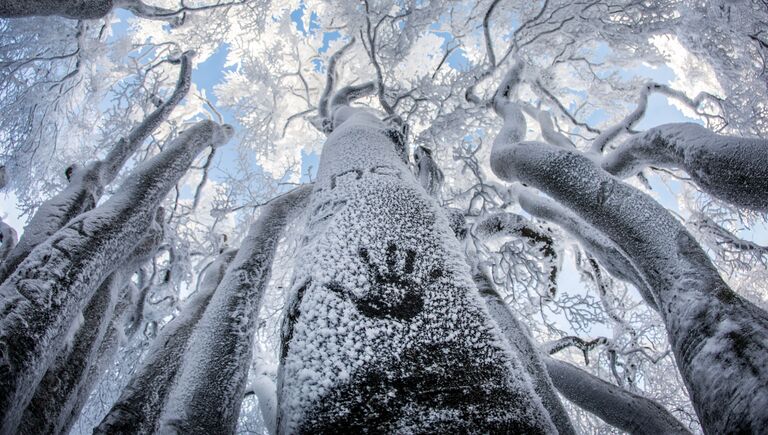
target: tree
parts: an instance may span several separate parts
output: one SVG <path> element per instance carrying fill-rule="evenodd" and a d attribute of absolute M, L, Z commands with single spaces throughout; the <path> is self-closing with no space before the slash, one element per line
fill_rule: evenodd
<path fill-rule="evenodd" d="M 330 3 L 299 0 L 278 2 L 96 2 L 100 7 L 76 9 L 86 2 L 11 2 L 0 14 L 30 17 L 0 20 L 0 115 L 3 179 L 31 219 L 18 244 L 8 217 L 1 223 L 5 278 L 2 284 L 2 397 L 3 431 L 145 432 L 194 433 L 346 431 L 485 431 L 565 433 L 757 433 L 768 424 L 766 354 L 768 335 L 768 249 L 763 241 L 766 228 L 766 70 L 768 10 L 760 0 L 681 1 L 402 2 L 375 0 Z M 188 149 L 169 177 L 155 177 L 141 169 L 166 157 L 184 141 Z M 45 213 L 63 194 L 93 191 L 67 213 Z M 127 143 L 114 137 L 134 138 L 106 177 L 90 175 Z M 211 152 L 192 163 L 203 146 L 186 133 L 211 130 Z M 116 7 L 133 12 L 126 30 L 111 22 Z M 62 189 L 59 177 L 72 162 L 87 162 Z M 146 187 L 153 197 L 132 208 L 121 202 Z M 234 122 L 238 140 L 216 148 L 231 133 L 222 122 Z M 178 60 L 182 66 L 178 86 L 169 86 Z M 154 218 L 162 220 L 162 240 L 150 227 Z M 75 234 L 87 221 L 103 230 Z M 84 177 L 95 180 L 88 189 L 76 188 Z M 64 387 L 47 394 L 55 378 Z M 117 258 L 137 258 L 123 268 Z"/>

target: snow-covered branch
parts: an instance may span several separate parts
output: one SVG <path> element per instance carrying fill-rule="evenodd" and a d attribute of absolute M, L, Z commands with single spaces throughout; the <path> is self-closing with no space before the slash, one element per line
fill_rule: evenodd
<path fill-rule="evenodd" d="M 165 426 L 182 433 L 234 433 L 253 352 L 252 345 L 260 303 L 271 273 L 272 262 L 278 243 L 288 219 L 305 205 L 312 190 L 312 185 L 305 185 L 277 198 L 262 208 L 258 219 L 251 227 L 236 256 L 228 268 L 191 336 L 174 386 L 169 392 L 166 406 L 161 418 L 161 433 Z"/>
<path fill-rule="evenodd" d="M 544 361 L 552 383 L 562 395 L 581 408 L 592 413 L 614 427 L 632 434 L 645 434 L 649 435 L 664 434 L 687 434 L 691 433 L 685 426 L 660 404 L 652 400 L 609 383 L 591 374 L 568 363 L 545 356 Z"/>
<path fill-rule="evenodd" d="M 166 120 L 170 113 L 179 103 L 189 91 L 191 84 L 192 60 L 193 52 L 187 51 L 181 55 L 179 78 L 171 96 L 124 137 L 117 141 L 103 160 L 88 163 L 85 167 L 73 166 L 68 175 L 69 183 L 66 188 L 42 204 L 29 222 L 20 240 L 0 268 L 0 283 L 6 279 L 37 245 L 41 243 L 77 216 L 95 207 L 100 198 L 105 187 L 113 181 L 126 162 L 141 146 L 146 139 Z"/>
<path fill-rule="evenodd" d="M 679 168 L 686 171 L 699 188 L 715 197 L 737 206 L 761 212 L 768 212 L 768 140 L 760 138 L 746 138 L 716 134 L 697 124 L 691 123 L 676 123 L 662 125 L 651 129 L 631 139 L 614 151 L 606 155 L 602 161 L 602 168 L 615 175 L 624 178 L 634 175 L 647 166 L 656 166 L 666 168 Z"/>
<path fill-rule="evenodd" d="M 602 232 L 626 253 L 652 291 L 667 329 L 676 360 L 705 430 L 715 433 L 735 430 L 754 430 L 768 424 L 767 416 L 760 410 L 768 400 L 768 368 L 763 363 L 768 347 L 768 314 L 734 293 L 722 279 L 702 249 L 676 219 L 650 197 L 616 179 L 596 166 L 590 159 L 575 152 L 536 142 L 507 143 L 497 140 L 491 155 L 491 165 L 495 173 L 505 180 L 522 182 L 536 187 L 571 209 L 581 218 Z M 747 366 L 749 370 L 733 369 Z"/>
<path fill-rule="evenodd" d="M 1 432 L 14 432 L 21 419 L 22 412 L 31 399 L 35 389 L 63 344 L 63 340 L 77 316 L 106 277 L 115 270 L 130 253 L 155 218 L 157 208 L 169 191 L 184 174 L 202 149 L 223 144 L 232 136 L 232 129 L 206 120 L 192 126 L 171 143 L 158 155 L 137 167 L 125 180 L 118 191 L 102 205 L 75 218 L 44 242 L 36 246 L 10 277 L 0 287 L 0 308 L 4 314 L 0 322 L 0 340 L 3 350 L 0 360 L 0 400 Z"/>

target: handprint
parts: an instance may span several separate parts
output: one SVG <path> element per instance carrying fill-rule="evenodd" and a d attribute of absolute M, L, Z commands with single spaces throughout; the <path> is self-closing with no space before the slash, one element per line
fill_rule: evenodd
<path fill-rule="evenodd" d="M 358 296 L 335 280 L 327 284 L 326 288 L 341 295 L 347 295 L 357 307 L 359 311 L 369 317 L 386 318 L 395 318 L 401 320 L 410 320 L 422 311 L 424 306 L 424 298 L 421 290 L 413 277 L 416 252 L 410 249 L 404 249 L 402 270 L 398 270 L 398 246 L 394 243 L 389 243 L 386 252 L 386 270 L 383 274 L 378 266 L 372 262 L 367 248 L 359 248 L 358 253 L 361 260 L 366 267 L 370 285 L 370 290 L 365 296 Z M 442 275 L 441 269 L 435 269 L 429 274 L 434 280 Z"/>

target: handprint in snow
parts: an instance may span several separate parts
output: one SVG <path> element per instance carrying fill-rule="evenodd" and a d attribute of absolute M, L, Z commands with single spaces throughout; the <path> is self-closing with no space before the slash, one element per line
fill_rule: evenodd
<path fill-rule="evenodd" d="M 363 247 L 358 250 L 358 254 L 361 260 L 366 267 L 370 289 L 367 294 L 360 297 L 337 281 L 331 281 L 326 288 L 340 295 L 347 295 L 361 313 L 369 317 L 386 318 L 394 318 L 400 320 L 410 320 L 422 311 L 424 307 L 424 298 L 422 290 L 414 278 L 414 267 L 416 252 L 410 249 L 405 249 L 403 254 L 398 255 L 399 249 L 395 243 L 389 243 L 386 252 L 386 271 L 382 273 L 379 267 L 371 261 L 368 249 Z M 435 268 L 430 274 L 430 278 L 436 279 L 442 276 L 442 270 Z M 404 260 L 401 268 L 398 264 L 398 256 Z"/>

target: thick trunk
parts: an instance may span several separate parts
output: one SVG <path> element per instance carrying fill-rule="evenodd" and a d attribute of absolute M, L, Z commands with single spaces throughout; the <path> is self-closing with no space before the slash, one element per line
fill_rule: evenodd
<path fill-rule="evenodd" d="M 34 16 L 59 16 L 78 20 L 103 18 L 113 9 L 113 0 L 7 0 L 0 2 L 0 18 L 10 18 Z"/>
<path fill-rule="evenodd" d="M 206 310 L 191 336 L 175 386 L 171 389 L 162 419 L 161 433 L 175 432 L 186 434 L 226 434 L 235 432 L 252 357 L 253 336 L 262 296 L 269 280 L 273 258 L 283 229 L 294 212 L 305 204 L 312 190 L 312 186 L 303 186 L 263 206 L 259 218 L 251 227 L 236 256 L 207 306 Z"/>
<path fill-rule="evenodd" d="M 81 384 L 85 379 L 90 363 L 96 359 L 99 346 L 106 332 L 114 310 L 119 288 L 124 282 L 125 277 L 123 273 L 115 272 L 102 283 L 83 312 L 83 321 L 73 339 L 72 345 L 60 352 L 38 386 L 34 396 L 24 412 L 19 429 L 19 433 L 38 434 L 56 434 L 63 433 L 79 395 L 90 393 L 81 391 Z"/>
<path fill-rule="evenodd" d="M 228 250 L 221 254 L 207 270 L 198 291 L 190 297 L 179 315 L 165 326 L 154 340 L 141 365 L 136 371 L 116 402 L 95 430 L 93 434 L 110 434 L 114 433 L 131 434 L 155 433 L 159 425 L 159 418 L 165 406 L 169 392 L 175 380 L 191 335 L 203 314 L 211 298 L 225 273 L 227 267 L 238 251 Z"/>
<path fill-rule="evenodd" d="M 570 364 L 545 356 L 546 367 L 552 382 L 559 391 L 569 400 L 581 408 L 595 415 L 609 424 L 623 431 L 638 435 L 677 434 L 691 434 L 688 429 L 662 406 L 656 402 L 613 385 Z"/>
<path fill-rule="evenodd" d="M 609 172 L 620 177 L 628 177 L 636 174 L 645 167 L 652 166 L 684 169 L 702 190 L 722 200 L 738 206 L 762 212 L 768 211 L 768 140 L 759 138 L 746 138 L 718 135 L 697 124 L 689 123 L 659 125 L 635 137 L 604 157 L 602 167 Z"/>
<path fill-rule="evenodd" d="M 204 120 L 183 133 L 161 153 L 139 167 L 125 180 L 120 190 L 101 206 L 79 216 L 34 249 L 0 288 L 0 414 L 1 418 L 0 433 L 14 432 L 20 420 L 22 412 L 31 399 L 35 389 L 61 347 L 68 330 L 102 281 L 127 257 L 151 224 L 159 203 L 187 170 L 199 152 L 206 147 L 219 145 L 231 137 L 231 127 Z"/>
<path fill-rule="evenodd" d="M 556 392 L 541 355 L 524 325 L 520 323 L 516 317 L 494 287 L 492 282 L 486 272 L 478 271 L 474 278 L 479 291 L 485 302 L 489 312 L 498 325 L 507 340 L 517 352 L 532 382 L 534 389 L 541 399 L 560 435 L 575 434 L 576 432 L 565 409 Z"/>
<path fill-rule="evenodd" d="M 181 55 L 179 76 L 175 89 L 169 98 L 139 124 L 132 129 L 127 136 L 118 140 L 103 160 L 89 163 L 83 168 L 74 168 L 67 187 L 41 205 L 26 227 L 22 237 L 0 268 L 0 284 L 13 273 L 16 268 L 36 246 L 44 241 L 74 218 L 94 208 L 99 200 L 105 187 L 114 180 L 128 159 L 140 148 L 143 143 L 168 117 L 171 112 L 189 91 L 191 84 L 192 58 L 193 52 L 187 51 Z"/>
<path fill-rule="evenodd" d="M 66 433 L 74 422 L 73 416 L 77 416 L 91 391 L 94 382 L 88 377 L 95 362 L 103 351 L 100 347 L 115 317 L 120 317 L 116 310 L 120 290 L 125 288 L 134 270 L 153 257 L 162 239 L 163 231 L 162 225 L 163 213 L 160 207 L 154 223 L 136 247 L 130 257 L 118 271 L 114 272 L 101 284 L 83 312 L 83 321 L 74 336 L 72 344 L 61 351 L 37 388 L 34 397 L 24 412 L 20 429 L 20 433 L 39 434 L 53 434 Z"/>
<path fill-rule="evenodd" d="M 573 211 L 590 225 L 601 231 L 626 253 L 638 271 L 649 285 L 666 326 L 676 361 L 706 433 L 762 432 L 768 425 L 768 367 L 765 363 L 765 356 L 768 352 L 768 314 L 737 295 L 726 285 L 704 252 L 679 222 L 649 196 L 619 181 L 599 168 L 587 157 L 546 144 L 534 142 L 506 143 L 498 140 L 493 147 L 491 165 L 495 173 L 503 179 L 522 182 L 540 189 Z"/>
<path fill-rule="evenodd" d="M 278 431 L 284 433 L 360 431 L 372 428 L 382 432 L 444 432 L 481 431 L 523 433 L 554 433 L 555 429 L 518 360 L 485 310 L 445 215 L 421 187 L 405 165 L 385 124 L 363 111 L 342 107 L 334 110 L 334 130 L 324 146 L 318 178 L 310 205 L 310 217 L 297 264 L 293 299 L 289 304 L 283 336 L 282 364 L 278 379 L 279 414 Z"/>

